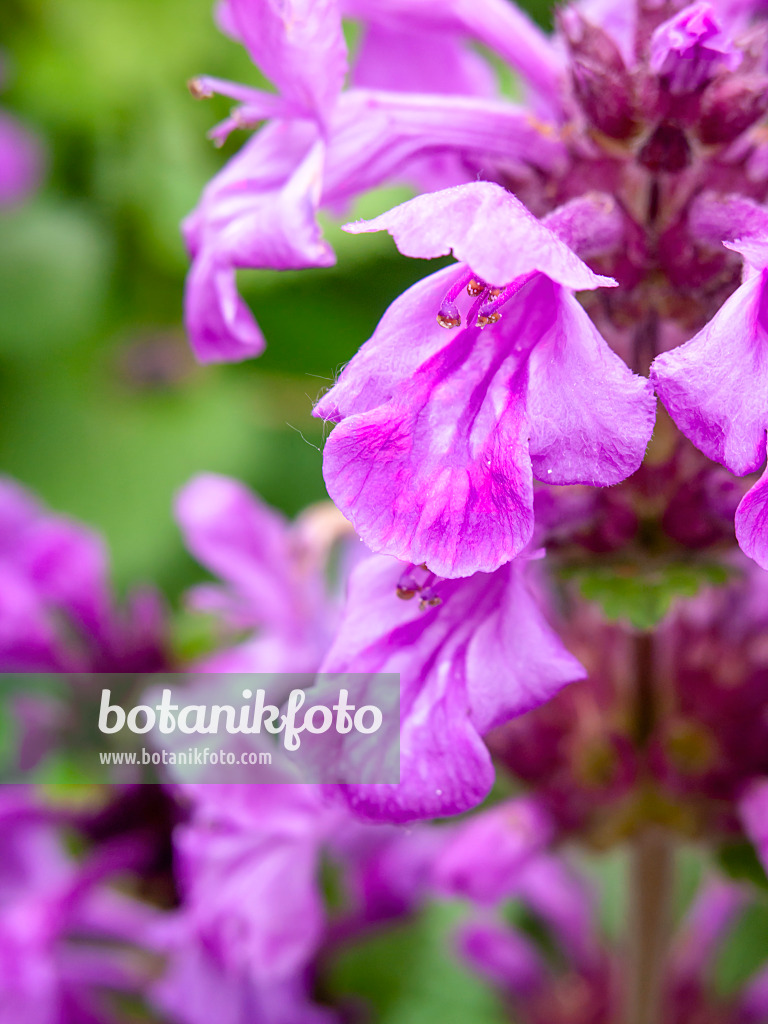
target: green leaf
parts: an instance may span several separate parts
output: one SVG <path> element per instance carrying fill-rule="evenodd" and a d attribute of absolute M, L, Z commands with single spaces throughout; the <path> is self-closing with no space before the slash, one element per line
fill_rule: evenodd
<path fill-rule="evenodd" d="M 731 995 L 741 990 L 755 972 L 765 966 L 766 954 L 766 935 L 768 935 L 768 903 L 762 902 L 750 906 L 743 914 L 727 937 L 722 947 L 715 966 L 714 977 L 716 988 L 725 995 Z"/>
<path fill-rule="evenodd" d="M 737 881 L 747 881 L 768 892 L 768 879 L 764 868 L 752 844 L 746 841 L 729 843 L 722 846 L 717 853 L 717 859 L 719 866 L 725 874 Z"/>
<path fill-rule="evenodd" d="M 485 982 L 468 970 L 452 950 L 453 930 L 463 915 L 463 909 L 459 904 L 442 903 L 429 906 L 415 921 L 393 927 L 367 938 L 356 939 L 353 945 L 343 951 L 331 966 L 329 988 L 333 999 L 345 998 L 352 1002 L 366 1001 L 375 1009 L 373 1020 L 380 1024 L 509 1024 L 500 1000 Z"/>
<path fill-rule="evenodd" d="M 705 586 L 721 586 L 729 580 L 729 573 L 725 567 L 711 563 L 671 563 L 664 565 L 648 565 L 633 563 L 568 568 L 564 573 L 565 577 L 575 580 L 583 597 L 599 603 L 607 619 L 611 621 L 623 621 L 640 630 L 650 630 L 663 619 L 676 599 L 695 596 Z"/>

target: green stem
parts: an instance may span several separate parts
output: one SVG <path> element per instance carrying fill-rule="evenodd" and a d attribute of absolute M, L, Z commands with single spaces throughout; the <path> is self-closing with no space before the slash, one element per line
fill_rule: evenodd
<path fill-rule="evenodd" d="M 652 822 L 641 823 L 632 843 L 630 861 L 625 1015 L 621 1024 L 662 1024 L 663 1016 L 665 966 L 671 928 L 671 907 L 674 879 L 674 850 L 672 834 Z M 635 638 L 635 682 L 632 715 L 634 738 L 642 763 L 647 759 L 649 746 L 664 710 L 655 661 L 653 636 L 643 632 Z"/>
<path fill-rule="evenodd" d="M 663 1024 L 664 977 L 671 925 L 671 901 L 674 877 L 674 850 L 671 834 L 657 827 L 648 827 L 636 836 L 631 852 L 626 991 L 626 1013 L 621 1024 Z"/>
<path fill-rule="evenodd" d="M 634 640 L 635 674 L 634 705 L 632 712 L 633 731 L 635 743 L 639 750 L 645 752 L 651 739 L 657 724 L 660 712 L 655 673 L 653 639 L 649 633 L 640 633 Z"/>

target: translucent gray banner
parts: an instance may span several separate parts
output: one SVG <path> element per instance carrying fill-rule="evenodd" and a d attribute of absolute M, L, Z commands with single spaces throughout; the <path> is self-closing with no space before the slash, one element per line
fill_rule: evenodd
<path fill-rule="evenodd" d="M 395 674 L 315 674 L 197 673 L 141 674 L 0 674 L 0 781 L 83 784 L 184 783 L 245 784 L 306 783 L 384 784 L 400 782 L 399 676 Z"/>

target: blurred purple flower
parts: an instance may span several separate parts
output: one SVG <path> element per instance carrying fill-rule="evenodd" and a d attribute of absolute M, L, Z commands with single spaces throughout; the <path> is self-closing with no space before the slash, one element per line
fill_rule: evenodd
<path fill-rule="evenodd" d="M 329 503 L 306 510 L 293 524 L 261 501 L 241 483 L 215 474 L 202 474 L 191 481 L 177 494 L 176 515 L 190 552 L 225 583 L 197 585 L 187 597 L 192 609 L 215 614 L 225 631 L 221 647 L 198 668 L 210 672 L 246 671 L 257 672 L 315 672 L 329 644 L 340 612 L 341 596 L 332 591 L 326 570 L 336 542 L 346 538 L 353 543 L 343 545 L 341 564 L 343 570 L 366 549 L 354 542 L 348 525 Z M 230 640 L 249 633 L 244 641 L 233 646 Z"/>
<path fill-rule="evenodd" d="M 342 806 L 327 805 L 322 787 L 293 785 L 205 785 L 185 790 L 195 800 L 192 823 L 177 830 L 176 843 L 179 859 L 179 881 L 185 900 L 187 927 L 195 933 L 218 962 L 250 973 L 259 981 L 288 978 L 308 963 L 319 942 L 324 920 L 323 900 L 315 878 L 321 848 L 348 818 Z"/>
<path fill-rule="evenodd" d="M 686 7 L 660 26 L 652 35 L 650 51 L 650 69 L 657 73 L 674 96 L 699 90 L 720 71 L 733 71 L 741 64 L 742 56 L 739 50 L 723 37 L 722 28 L 711 3 L 699 2 Z"/>
<path fill-rule="evenodd" d="M 169 957 L 169 966 L 158 981 L 148 988 L 149 1002 L 159 1009 L 169 1024 L 209 1024 L 213 1020 L 220 1024 L 298 1024 L 328 1024 L 336 1018 L 332 1012 L 310 1001 L 309 984 L 298 978 L 260 983 L 246 970 L 237 970 L 221 964 L 197 938 L 183 914 L 178 914 L 164 929 L 162 945 Z"/>
<path fill-rule="evenodd" d="M 39 144 L 33 136 L 13 118 L 0 110 L 0 206 L 13 205 L 26 199 L 39 185 L 42 174 L 42 152 Z"/>
<path fill-rule="evenodd" d="M 12 116 L 0 109 L 0 207 L 17 204 L 27 198 L 40 184 L 43 168 L 43 157 L 42 148 L 38 140 Z M 4 72 L 2 60 L 0 57 L 0 87 L 3 83 Z"/>
<path fill-rule="evenodd" d="M 0 479 L 0 667 L 4 671 L 41 672 L 148 672 L 166 665 L 164 609 L 156 592 L 149 589 L 134 591 L 124 609 L 116 609 L 110 590 L 106 550 L 100 538 L 86 527 L 46 511 L 19 485 L 8 478 Z"/>
<path fill-rule="evenodd" d="M 552 829 L 532 800 L 509 801 L 457 825 L 405 829 L 360 823 L 337 797 L 316 786 L 267 786 L 183 787 L 193 809 L 190 823 L 177 832 L 182 907 L 154 934 L 153 942 L 167 950 L 169 966 L 151 996 L 178 1024 L 202 1024 L 219 994 L 221 1019 L 228 1024 L 249 1024 L 253 1013 L 269 1024 L 323 1020 L 328 1013 L 309 1001 L 309 982 L 317 960 L 389 921 L 412 915 L 433 899 L 462 898 L 472 909 L 456 938 L 471 947 L 468 960 L 482 956 L 477 933 L 486 926 L 490 906 L 499 909 L 512 894 L 540 910 L 547 921 L 554 906 L 553 927 L 586 929 L 579 942 L 588 942 L 591 922 L 583 913 L 584 892 L 564 867 L 544 855 Z M 319 870 L 321 862 L 338 871 L 339 903 L 332 916 L 326 910 Z M 541 981 L 544 974 L 543 960 L 518 937 L 528 971 Z M 534 876 L 543 868 L 556 899 L 542 898 Z M 501 940 L 508 947 L 517 937 L 508 931 Z M 479 870 L 488 876 L 472 883 Z"/>
<path fill-rule="evenodd" d="M 74 863 L 66 854 L 52 814 L 33 801 L 31 788 L 5 787 L 0 795 L 0 825 L 4 837 L 0 864 L 0 1024 L 81 1024 L 96 1020 L 109 1024 L 120 1019 L 110 1002 L 109 993 L 133 994 L 138 991 L 145 977 L 129 945 L 140 946 L 155 925 L 159 913 L 102 884 L 108 875 L 127 868 L 132 861 L 119 850 L 103 849 L 81 865 Z"/>
<path fill-rule="evenodd" d="M 414 905 L 415 887 L 404 887 L 402 870 L 408 861 L 422 860 L 421 843 L 414 835 L 415 851 L 401 850 L 396 874 L 382 864 L 382 855 L 408 841 L 391 829 L 360 824 L 341 801 L 320 786 L 284 785 L 183 786 L 178 795 L 191 803 L 191 820 L 176 833 L 178 879 L 183 905 L 156 934 L 156 941 L 168 956 L 168 968 L 150 996 L 177 1024 L 203 1024 L 212 1012 L 226 1024 L 250 1024 L 255 1018 L 267 1024 L 308 1024 L 331 1019 L 331 1013 L 310 1001 L 310 970 L 320 950 L 334 938 L 334 927 L 352 935 L 378 917 L 402 913 Z M 339 878 L 345 892 L 345 921 L 333 926 L 327 914 L 319 867 L 328 858 L 342 868 Z"/>

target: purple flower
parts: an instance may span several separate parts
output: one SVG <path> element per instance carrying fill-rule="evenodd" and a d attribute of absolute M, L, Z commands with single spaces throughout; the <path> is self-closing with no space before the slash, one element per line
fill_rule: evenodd
<path fill-rule="evenodd" d="M 738 542 L 743 551 L 763 569 L 768 569 L 768 467 L 759 479 L 741 500 L 735 512 L 735 531 Z"/>
<path fill-rule="evenodd" d="M 593 920 L 595 908 L 594 893 L 563 859 L 549 852 L 557 834 L 555 823 L 534 795 L 503 801 L 442 830 L 443 844 L 433 855 L 430 873 L 431 886 L 440 896 L 465 898 L 481 910 L 498 909 L 511 899 L 520 899 L 551 928 L 570 958 L 584 968 L 594 964 L 597 950 L 597 932 Z"/>
<path fill-rule="evenodd" d="M 0 207 L 15 204 L 24 200 L 39 186 L 42 175 L 43 163 L 42 149 L 37 139 L 13 117 L 0 110 Z M 2 63 L 0 59 L 0 86 L 4 77 Z"/>
<path fill-rule="evenodd" d="M 544 999 L 549 986 L 557 983 L 543 951 L 523 931 L 512 928 L 499 912 L 511 896 L 518 901 L 544 925 L 571 971 L 580 972 L 593 985 L 606 981 L 600 968 L 603 957 L 596 942 L 595 901 L 581 878 L 573 873 L 565 861 L 552 855 L 543 855 L 510 878 L 503 903 L 500 899 L 492 912 L 479 907 L 459 929 L 457 935 L 460 952 L 477 971 L 513 1000 L 520 1020 L 537 1019 L 536 1005 Z M 548 901 L 542 902 L 540 893 L 531 888 L 529 879 L 546 873 L 545 885 L 552 886 L 547 893 Z M 585 948 L 589 950 L 589 956 L 582 955 Z M 469 858 L 467 870 L 473 861 Z"/>
<path fill-rule="evenodd" d="M 80 866 L 69 858 L 55 829 L 53 816 L 32 801 L 30 789 L 4 787 L 0 797 L 0 825 L 4 834 L 0 867 L 0 1024 L 76 1024 L 97 1020 L 110 1024 L 117 1019 L 109 1005 L 108 992 L 135 993 L 143 979 L 130 956 L 125 943 L 140 944 L 155 924 L 156 912 L 103 885 L 106 874 L 128 867 L 124 857 L 111 857 L 107 848 Z"/>
<path fill-rule="evenodd" d="M 739 1001 L 739 1012 L 736 1024 L 761 1024 L 768 1016 L 768 969 L 764 968 L 749 980 Z"/>
<path fill-rule="evenodd" d="M 203 362 L 239 359 L 260 354 L 264 343 L 261 333 L 236 289 L 235 272 L 236 267 L 276 266 L 281 269 L 328 265 L 334 261 L 331 250 L 321 239 L 314 215 L 319 201 L 321 146 L 314 144 L 311 125 L 301 121 L 274 124 L 254 140 L 207 187 L 199 207 L 184 223 L 185 238 L 194 261 L 186 286 L 186 322 L 196 354 Z"/>
<path fill-rule="evenodd" d="M 321 895 L 316 883 L 316 870 L 321 848 L 344 819 L 344 808 L 326 805 L 322 787 L 292 785 L 220 786 L 204 785 L 188 791 L 195 798 L 195 813 L 191 824 L 176 831 L 176 846 L 180 861 L 180 882 L 184 895 L 187 923 L 219 963 L 245 970 L 262 981 L 291 977 L 311 959 L 322 935 L 324 912 Z"/>
<path fill-rule="evenodd" d="M 535 858 L 541 854 L 553 837 L 552 823 L 533 797 L 519 799 L 502 803 L 478 813 L 453 828 L 443 849 L 437 856 L 432 868 L 435 887 L 446 895 L 464 897 L 481 906 L 494 906 L 518 891 L 519 881 Z"/>
<path fill-rule="evenodd" d="M 564 858 L 549 851 L 555 836 L 552 820 L 533 797 L 500 802 L 456 824 L 427 831 L 441 840 L 432 853 L 427 874 L 428 889 L 440 898 L 461 899 L 468 911 L 455 932 L 460 955 L 513 1002 L 516 1021 L 550 1020 L 546 1007 L 550 988 L 562 983 L 567 990 L 567 977 L 579 976 L 582 988 L 594 987 L 602 1000 L 610 1001 L 606 952 L 599 947 L 595 892 Z M 561 970 L 555 971 L 541 944 L 529 934 L 511 925 L 511 907 L 522 907 L 535 919 L 557 952 Z"/>
<path fill-rule="evenodd" d="M 459 813 L 479 803 L 488 792 L 495 778 L 490 756 L 480 737 L 497 725 L 546 701 L 567 683 L 583 677 L 582 667 L 565 649 L 546 622 L 525 582 L 525 558 L 521 558 L 490 574 L 479 573 L 465 580 L 441 580 L 427 570 L 380 556 L 364 561 L 352 574 L 345 614 L 332 646 L 320 669 L 327 672 L 400 672 L 401 687 L 400 708 L 400 785 L 352 785 L 344 788 L 355 812 L 373 819 L 401 821 Z"/>
<path fill-rule="evenodd" d="M 100 538 L 84 526 L 45 511 L 21 486 L 7 478 L 0 480 L 0 665 L 4 671 L 115 672 L 149 671 L 164 666 L 164 613 L 158 597 L 152 590 L 137 591 L 131 597 L 125 610 L 116 610 L 110 593 L 106 552 Z"/>
<path fill-rule="evenodd" d="M 110 589 L 107 555 L 102 539 L 84 526 L 49 512 L 13 480 L 0 477 L 0 672 L 69 673 L 67 700 L 34 692 L 16 692 L 9 698 L 18 731 L 18 764 L 24 771 L 34 767 L 54 747 L 60 748 L 80 744 L 82 715 L 96 717 L 101 686 L 91 673 L 125 673 L 128 681 L 133 673 L 157 671 L 168 667 L 166 614 L 158 592 L 146 587 L 132 592 L 124 607 L 116 607 Z"/>
<path fill-rule="evenodd" d="M 186 786 L 179 795 L 191 800 L 191 819 L 175 835 L 181 908 L 151 933 L 152 946 L 168 954 L 166 970 L 150 996 L 177 1024 L 201 1024 L 220 999 L 219 1017 L 227 1024 L 250 1024 L 254 1014 L 269 1024 L 323 1020 L 323 1011 L 309 1001 L 309 982 L 318 963 L 326 963 L 340 944 L 353 942 L 370 930 L 418 911 L 428 900 L 460 898 L 468 905 L 457 938 L 468 960 L 488 975 L 503 962 L 514 968 L 504 984 L 515 992 L 539 990 L 548 972 L 541 954 L 523 937 L 502 923 L 500 912 L 510 898 L 519 899 L 540 916 L 575 962 L 586 968 L 585 949 L 594 957 L 590 895 L 568 867 L 545 851 L 553 836 L 551 823 L 532 798 L 507 801 L 455 825 L 404 829 L 360 823 L 337 797 L 313 786 Z M 327 912 L 318 870 L 321 861 L 336 871 L 343 898 L 331 917 Z"/>
<path fill-rule="evenodd" d="M 553 824 L 534 798 L 518 798 L 486 809 L 460 823 L 438 831 L 443 841 L 433 855 L 430 872 L 431 888 L 443 898 L 459 898 L 469 902 L 471 909 L 468 920 L 462 922 L 456 935 L 460 953 L 475 969 L 515 999 L 527 1000 L 540 993 L 549 976 L 543 955 L 533 942 L 503 920 L 501 912 L 511 899 L 520 901 L 550 927 L 558 943 L 584 967 L 594 956 L 593 900 L 583 884 L 562 861 L 546 851 L 553 838 Z"/>
<path fill-rule="evenodd" d="M 456 943 L 459 954 L 476 971 L 499 989 L 516 997 L 526 999 L 540 991 L 547 981 L 546 969 L 543 956 L 525 935 L 492 918 L 491 920 L 473 920 L 459 929 Z"/>
<path fill-rule="evenodd" d="M 184 914 L 180 912 L 166 929 L 163 942 L 170 961 L 160 979 L 151 986 L 148 993 L 150 1002 L 159 1009 L 169 1024 L 209 1024 L 213 1019 L 219 1024 L 296 1024 L 328 1024 L 336 1018 L 330 1011 L 311 1002 L 308 982 L 300 977 L 292 977 L 285 981 L 258 982 L 248 971 L 238 970 L 222 965 L 190 931 L 190 924 Z"/>
<path fill-rule="evenodd" d="M 657 357 L 652 367 L 652 376 L 658 395 L 683 433 L 710 458 L 721 463 L 738 476 L 756 471 L 765 460 L 765 431 L 768 424 L 768 382 L 760 371 L 768 320 L 766 316 L 766 292 L 768 256 L 756 241 L 726 243 L 731 248 L 743 254 L 751 271 L 743 284 L 734 292 L 704 329 L 683 345 Z"/>
<path fill-rule="evenodd" d="M 379 5 L 382 20 L 371 21 L 363 28 L 363 36 L 352 72 L 352 81 L 355 87 L 417 93 L 436 93 L 450 95 L 494 96 L 497 91 L 495 78 L 489 65 L 471 48 L 461 34 L 447 26 L 421 27 L 410 18 L 397 17 L 392 5 Z M 363 0 L 358 6 L 361 16 L 373 5 Z"/>
<path fill-rule="evenodd" d="M 289 96 L 304 85 L 306 95 L 332 97 L 341 87 L 346 56 L 341 43 L 340 14 L 365 22 L 365 34 L 394 33 L 423 39 L 423 46 L 447 44 L 452 54 L 468 55 L 467 39 L 475 39 L 497 53 L 523 76 L 541 100 L 557 105 L 561 59 L 542 32 L 522 10 L 501 0 L 484 0 L 469 7 L 464 0 L 345 0 L 315 4 L 294 0 L 283 7 L 268 1 L 254 5 L 244 0 L 221 0 L 217 14 L 224 30 L 247 44 L 253 62 Z M 390 53 L 390 71 L 378 70 L 388 78 L 375 84 L 380 87 L 395 88 L 402 84 L 399 73 L 405 66 L 398 54 Z M 261 20 L 276 43 L 276 52 L 267 54 L 265 41 L 255 38 Z M 406 71 L 434 91 L 434 80 L 423 70 L 407 67 Z M 291 59 L 299 70 L 295 82 L 290 78 Z M 358 67 L 365 66 L 365 52 L 357 56 Z M 455 43 L 464 43 L 459 52 L 453 48 Z M 317 98 L 305 107 L 318 106 Z"/>
<path fill-rule="evenodd" d="M 650 53 L 650 69 L 659 75 L 674 96 L 699 90 L 719 72 L 735 70 L 741 62 L 743 55 L 724 38 L 721 25 L 711 3 L 699 2 L 686 7 L 656 29 L 651 40 Z"/>
<path fill-rule="evenodd" d="M 486 0 L 470 5 L 463 0 L 348 0 L 343 0 L 344 13 L 368 21 L 374 30 L 384 27 L 421 36 L 425 48 L 431 45 L 461 40 L 466 44 L 469 40 L 476 40 L 496 53 L 520 75 L 524 87 L 531 91 L 534 104 L 550 111 L 560 112 L 559 79 L 562 69 L 562 59 L 545 35 L 520 8 L 501 0 Z M 397 79 L 399 70 L 396 63 L 391 73 L 393 80 Z M 430 87 L 425 91 L 432 91 L 432 81 L 422 80 Z"/>
<path fill-rule="evenodd" d="M 602 942 L 596 891 L 571 866 L 564 855 L 549 853 L 546 814 L 532 803 L 515 801 L 481 812 L 461 824 L 444 829 L 444 842 L 433 858 L 433 872 L 440 895 L 463 897 L 469 908 L 469 917 L 460 924 L 457 936 L 460 955 L 510 1000 L 514 1020 L 529 1024 L 545 1021 L 560 1024 L 585 1024 L 618 1018 L 626 967 L 622 955 Z M 759 1016 L 739 1016 L 747 1006 L 753 1011 L 766 1006 L 764 980 L 758 976 L 744 997 L 726 1003 L 713 994 L 710 983 L 713 961 L 748 900 L 748 889 L 716 877 L 706 878 L 673 938 L 663 974 L 666 1019 L 682 1023 L 706 1018 L 706 1012 L 716 1007 L 722 1022 L 758 1021 Z M 537 925 L 536 932 L 513 927 L 521 906 Z"/>
<path fill-rule="evenodd" d="M 0 206 L 15 204 L 25 199 L 39 185 L 42 168 L 42 158 L 40 148 L 36 140 L 12 117 L 0 110 Z"/>
<path fill-rule="evenodd" d="M 686 915 L 684 927 L 676 938 L 675 949 L 675 969 L 682 978 L 696 979 L 708 968 L 715 956 L 724 935 L 735 922 L 748 903 L 748 892 L 746 888 L 720 878 L 706 879 Z"/>
<path fill-rule="evenodd" d="M 488 158 L 509 166 L 550 167 L 562 156 L 562 145 L 519 108 L 500 100 L 487 98 L 489 76 L 478 71 L 479 57 L 468 53 L 460 33 L 473 34 L 520 61 L 545 92 L 551 93 L 557 59 L 542 60 L 549 44 L 531 23 L 502 0 L 485 0 L 468 13 L 462 5 L 357 3 L 354 12 L 372 20 L 372 34 L 363 47 L 355 77 L 376 87 L 339 91 L 347 68 L 339 12 L 335 3 L 293 3 L 288 7 L 231 0 L 224 9 L 227 26 L 244 42 L 255 61 L 280 89 L 280 96 L 209 78 L 195 79 L 192 90 L 201 97 L 220 91 L 241 104 L 213 134 L 219 140 L 235 127 L 253 127 L 266 118 L 274 118 L 208 186 L 197 209 L 185 220 L 184 235 L 193 260 L 186 291 L 186 322 L 194 350 L 201 361 L 236 360 L 260 354 L 265 341 L 236 289 L 235 269 L 244 267 L 286 269 L 331 265 L 335 255 L 322 237 L 315 215 L 320 204 L 335 208 L 362 192 L 392 178 L 444 183 L 473 177 Z M 424 61 L 410 61 L 410 80 L 419 92 L 406 92 L 397 67 L 382 68 L 381 47 L 393 33 L 400 40 L 405 32 L 415 50 L 459 54 L 466 73 L 452 79 L 462 96 L 436 95 L 447 90 L 429 79 Z"/>
<path fill-rule="evenodd" d="M 375 334 L 316 408 L 315 415 L 340 422 L 325 445 L 324 464 L 328 492 L 371 548 L 416 563 L 426 562 L 437 575 L 451 577 L 495 569 L 517 555 L 529 541 L 533 531 L 532 476 L 550 483 L 614 484 L 632 473 L 641 463 L 653 425 L 654 403 L 647 381 L 633 375 L 597 332 L 571 291 L 615 283 L 592 272 L 552 229 L 538 221 L 509 193 L 492 183 L 474 183 L 412 200 L 374 220 L 348 226 L 353 232 L 388 229 L 405 255 L 430 258 L 454 251 L 461 268 L 448 268 L 419 283 L 391 306 Z M 466 289 L 472 298 L 463 329 L 448 339 L 440 328 L 463 324 L 457 301 Z M 567 211 L 560 222 L 563 233 L 583 229 L 582 210 Z M 593 203 L 594 232 L 601 232 L 606 210 Z"/>
<path fill-rule="evenodd" d="M 768 396 L 768 379 L 763 371 L 763 351 L 768 335 L 768 321 L 766 300 L 768 280 L 768 254 L 762 233 L 724 244 L 745 258 L 745 280 L 701 332 L 680 347 L 657 357 L 651 370 L 656 391 L 678 426 L 706 455 L 740 476 L 757 471 L 765 461 Z M 768 568 L 768 520 L 766 516 L 766 479 L 765 475 L 742 499 L 736 512 L 736 536 L 743 550 L 763 567 Z M 767 214 L 752 206 L 738 210 L 746 230 L 763 227 Z"/>
<path fill-rule="evenodd" d="M 269 0 L 255 4 L 248 0 L 226 0 L 231 26 L 248 51 L 255 64 L 276 86 L 283 99 L 306 116 L 316 117 L 320 123 L 326 122 L 342 86 L 346 69 L 346 51 L 337 0 L 290 0 L 286 3 Z"/>
<path fill-rule="evenodd" d="M 188 548 L 200 562 L 223 580 L 225 585 L 203 584 L 193 589 L 188 598 L 192 608 L 217 615 L 225 631 L 223 646 L 199 668 L 209 671 L 314 672 L 329 645 L 338 613 L 339 598 L 329 591 L 325 573 L 332 546 L 351 531 L 330 504 L 308 510 L 292 525 L 279 512 L 266 506 L 241 483 L 213 474 L 202 474 L 186 484 L 176 499 L 176 514 Z M 227 645 L 226 638 L 246 631 L 253 636 L 235 646 Z"/>
<path fill-rule="evenodd" d="M 311 973 L 317 956 L 345 936 L 354 936 L 374 922 L 408 913 L 424 895 L 430 864 L 442 837 L 417 831 L 406 833 L 387 827 L 360 824 L 339 797 L 319 786 L 285 785 L 183 786 L 178 794 L 191 800 L 191 821 L 175 832 L 176 862 L 182 908 L 155 935 L 169 957 L 165 973 L 151 993 L 153 1001 L 180 1024 L 204 1024 L 213 1013 L 226 1024 L 312 1024 L 329 1019 L 331 1014 L 310 1001 Z M 333 864 L 344 891 L 343 916 L 329 921 L 320 874 L 321 863 Z"/>

